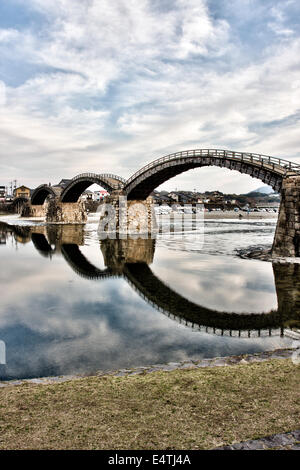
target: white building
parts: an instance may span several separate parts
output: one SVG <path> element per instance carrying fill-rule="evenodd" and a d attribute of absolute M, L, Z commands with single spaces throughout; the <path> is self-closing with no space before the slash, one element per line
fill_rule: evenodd
<path fill-rule="evenodd" d="M 98 190 L 93 193 L 93 200 L 96 201 L 100 201 L 102 200 L 110 194 L 105 190 Z"/>

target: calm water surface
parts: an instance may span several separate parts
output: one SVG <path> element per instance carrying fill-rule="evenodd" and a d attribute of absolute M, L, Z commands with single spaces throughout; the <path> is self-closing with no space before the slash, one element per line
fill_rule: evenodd
<path fill-rule="evenodd" d="M 183 238 L 177 234 L 171 239 L 161 233 L 156 240 L 98 241 L 96 219 L 91 217 L 86 227 L 59 226 L 43 227 L 33 223 L 31 228 L 7 226 L 0 224 L 1 293 L 0 316 L 0 339 L 6 344 L 6 365 L 0 365 L 1 380 L 89 372 L 184 360 L 256 352 L 291 346 L 293 340 L 285 333 L 295 326 L 299 327 L 299 313 L 291 299 L 297 297 L 299 276 L 296 266 L 274 266 L 267 262 L 239 259 L 235 250 L 254 245 L 271 246 L 276 220 L 209 220 L 205 222 L 204 245 L 201 233 L 190 231 Z M 13 217 L 1 219 L 13 223 Z"/>

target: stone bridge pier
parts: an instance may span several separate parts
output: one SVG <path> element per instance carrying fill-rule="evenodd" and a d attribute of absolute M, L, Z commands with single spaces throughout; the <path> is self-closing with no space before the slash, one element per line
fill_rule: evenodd
<path fill-rule="evenodd" d="M 124 266 L 129 263 L 145 263 L 148 265 L 153 262 L 156 240 L 148 238 L 149 239 L 136 238 L 138 239 L 106 239 L 101 241 L 101 249 L 103 256 L 105 266 L 112 272 L 117 274 L 123 274 Z"/>
<path fill-rule="evenodd" d="M 99 208 L 99 227 L 98 234 L 101 239 L 110 238 L 114 239 L 117 238 L 150 238 L 155 236 L 157 228 L 152 196 L 148 197 L 144 200 L 129 200 L 121 191 L 117 191 L 111 194 Z"/>
<path fill-rule="evenodd" d="M 283 327 L 287 327 L 300 329 L 300 265 L 297 263 L 285 264 L 277 263 L 273 263 L 273 268 L 276 291 L 277 295 L 278 309 L 278 313 Z"/>
<path fill-rule="evenodd" d="M 84 202 L 83 201 L 73 202 L 62 202 L 56 199 L 51 199 L 45 203 L 46 207 L 46 212 L 45 216 L 48 223 L 69 224 L 82 224 L 86 223 L 87 219 L 87 214 Z"/>
<path fill-rule="evenodd" d="M 291 176 L 283 179 L 281 193 L 281 200 L 276 230 L 272 250 L 272 257 L 300 257 L 300 176 Z"/>
<path fill-rule="evenodd" d="M 85 224 L 87 220 L 87 214 L 84 202 L 81 201 L 69 203 L 61 202 L 56 197 L 47 201 L 40 205 L 32 204 L 27 204 L 23 206 L 23 210 L 20 216 L 27 217 L 32 217 L 43 218 L 47 223 L 56 224 Z"/>

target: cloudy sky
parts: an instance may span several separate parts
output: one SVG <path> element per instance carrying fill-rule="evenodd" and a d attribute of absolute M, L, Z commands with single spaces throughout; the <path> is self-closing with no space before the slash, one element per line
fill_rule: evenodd
<path fill-rule="evenodd" d="M 149 161 L 175 151 L 198 148 L 223 148 L 269 154 L 300 162 L 300 0 L 7 0 L 0 0 L 0 184 L 7 184 L 13 179 L 32 187 L 47 182 L 57 183 L 62 177 L 72 177 L 81 172 L 111 172 L 127 177 Z M 192 170 L 164 184 L 165 189 L 218 189 L 229 192 L 243 192 L 262 186 L 260 182 L 245 175 L 218 168 Z"/>

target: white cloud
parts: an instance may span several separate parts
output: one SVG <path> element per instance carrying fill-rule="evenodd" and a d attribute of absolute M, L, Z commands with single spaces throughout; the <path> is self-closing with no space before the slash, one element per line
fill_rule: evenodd
<path fill-rule="evenodd" d="M 259 21 L 276 32 L 276 41 L 271 41 L 247 63 L 242 56 L 242 46 L 233 30 L 235 25 L 225 17 L 213 15 L 205 0 L 176 0 L 163 9 L 160 4 L 144 0 L 117 1 L 95 0 L 78 1 L 64 0 L 50 2 L 31 0 L 29 4 L 48 19 L 41 29 L 0 30 L 0 37 L 11 39 L 10 54 L 20 61 L 19 80 L 24 73 L 24 83 L 10 84 L 8 79 L 0 88 L 1 120 L 0 136 L 3 155 L 0 159 L 0 170 L 4 180 L 24 178 L 26 184 L 34 185 L 50 178 L 54 183 L 62 177 L 71 176 L 82 171 L 112 171 L 127 177 L 144 163 L 167 153 L 188 148 L 217 147 L 266 153 L 293 159 L 299 158 L 298 118 L 299 102 L 299 68 L 300 42 L 288 20 L 286 9 L 277 5 Z M 234 12 L 246 25 L 248 20 L 243 14 L 253 7 L 253 3 L 245 2 L 245 6 Z M 237 176 L 234 190 L 245 189 L 244 176 Z M 208 170 L 202 170 L 208 184 L 215 181 Z M 248 179 L 248 188 L 253 189 L 256 182 Z M 8 61 L 9 49 L 4 49 L 4 59 Z M 25 66 L 31 70 L 28 78 L 23 70 Z M 184 175 L 178 178 L 178 185 L 188 177 Z M 249 43 L 245 50 L 258 47 Z"/>
<path fill-rule="evenodd" d="M 4 82 L 0 81 L 0 107 L 4 107 L 6 103 L 6 88 Z"/>
<path fill-rule="evenodd" d="M 0 29 L 0 43 L 4 43 L 9 42 L 16 40 L 19 36 L 19 34 L 17 30 L 13 29 Z"/>

